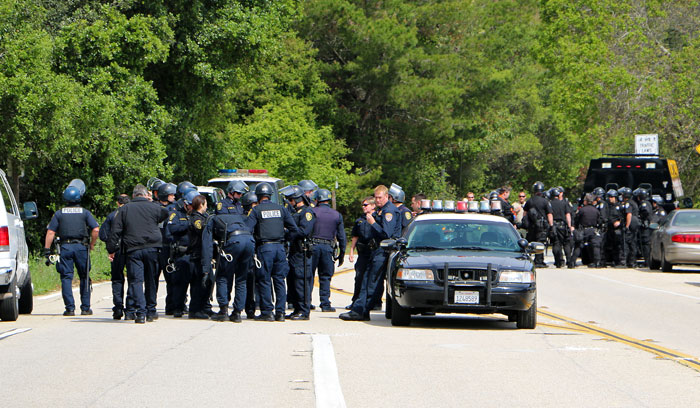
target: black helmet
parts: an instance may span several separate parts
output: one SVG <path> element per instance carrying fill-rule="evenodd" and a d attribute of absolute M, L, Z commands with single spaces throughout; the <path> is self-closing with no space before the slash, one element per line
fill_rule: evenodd
<path fill-rule="evenodd" d="M 226 187 L 226 193 L 228 194 L 236 192 L 237 193 L 243 194 L 249 191 L 249 187 L 244 181 L 238 180 L 232 180 L 234 181 L 230 181 Z"/>
<path fill-rule="evenodd" d="M 314 191 L 318 190 L 318 185 L 314 182 L 311 180 L 301 180 L 298 184 L 298 185 L 304 192 L 309 191 Z"/>
<path fill-rule="evenodd" d="M 561 194 L 565 192 L 564 191 L 563 187 L 557 186 L 552 189 L 552 198 L 557 197 Z"/>
<path fill-rule="evenodd" d="M 632 190 L 628 187 L 621 187 L 618 191 L 619 195 L 626 199 L 630 198 L 632 194 Z"/>
<path fill-rule="evenodd" d="M 290 185 L 281 189 L 280 192 L 288 199 L 297 199 L 305 195 L 302 189 L 297 185 Z"/>
<path fill-rule="evenodd" d="M 258 202 L 258 198 L 254 192 L 250 191 L 244 194 L 241 198 L 241 203 L 244 207 L 248 207 L 252 205 L 254 203 Z"/>
<path fill-rule="evenodd" d="M 265 182 L 261 182 L 256 185 L 255 189 L 255 193 L 258 198 L 266 197 L 270 197 L 272 196 L 274 192 L 272 187 L 269 183 Z"/>
<path fill-rule="evenodd" d="M 552 200 L 554 196 L 553 195 L 554 188 L 551 188 L 544 192 L 544 195 L 547 199 Z"/>
<path fill-rule="evenodd" d="M 315 196 L 316 201 L 320 202 L 327 201 L 331 200 L 332 196 L 330 191 L 326 189 L 320 189 L 316 191 Z"/>
<path fill-rule="evenodd" d="M 644 188 L 639 188 L 635 189 L 632 194 L 636 198 L 641 201 L 647 200 L 649 195 L 647 190 Z"/>
<path fill-rule="evenodd" d="M 613 197 L 617 198 L 619 195 L 618 191 L 614 189 L 609 189 L 606 194 L 608 198 L 609 197 Z"/>
<path fill-rule="evenodd" d="M 539 193 L 543 192 L 545 187 L 543 182 L 538 181 L 533 184 L 532 191 L 535 193 Z"/>
<path fill-rule="evenodd" d="M 159 187 L 157 189 L 158 196 L 161 201 L 165 201 L 167 200 L 167 196 L 172 194 L 172 195 L 176 194 L 177 190 L 177 186 L 172 183 L 161 183 Z"/>
<path fill-rule="evenodd" d="M 565 193 L 565 189 L 561 186 L 557 186 L 556 188 L 559 192 L 560 193 Z"/>
<path fill-rule="evenodd" d="M 69 186 L 64 190 L 63 195 L 63 200 L 69 204 L 73 204 L 78 203 L 81 201 L 81 194 L 78 188 L 74 186 Z"/>
<path fill-rule="evenodd" d="M 164 183 L 162 180 L 155 177 L 152 177 L 147 181 L 146 186 L 149 191 L 157 191 L 160 185 Z"/>
<path fill-rule="evenodd" d="M 389 196 L 391 196 L 395 201 L 403 203 L 405 199 L 405 193 L 402 188 L 402 187 L 394 183 L 392 183 L 388 191 Z"/>
<path fill-rule="evenodd" d="M 598 197 L 601 198 L 605 195 L 605 190 L 601 187 L 597 187 L 593 189 L 592 193 Z"/>
<path fill-rule="evenodd" d="M 188 190 L 196 189 L 195 185 L 188 181 L 183 181 L 177 185 L 176 192 L 176 199 L 178 199 L 182 198 L 187 191 Z"/>
<path fill-rule="evenodd" d="M 195 197 L 200 195 L 200 193 L 195 189 L 189 189 L 184 195 L 183 200 L 185 204 L 190 205 L 191 205 L 193 200 Z"/>

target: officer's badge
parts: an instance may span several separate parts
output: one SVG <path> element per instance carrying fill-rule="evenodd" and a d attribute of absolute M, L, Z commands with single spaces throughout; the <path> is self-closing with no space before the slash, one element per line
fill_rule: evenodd
<path fill-rule="evenodd" d="M 393 218 L 393 214 L 389 212 L 385 214 L 385 217 L 386 221 L 391 222 Z"/>
<path fill-rule="evenodd" d="M 216 208 L 219 212 L 222 208 L 223 207 L 221 202 L 217 203 L 217 204 Z"/>
<path fill-rule="evenodd" d="M 407 211 L 406 213 L 405 211 L 405 216 L 407 220 L 410 220 L 412 216 L 411 217 L 411 213 Z"/>
<path fill-rule="evenodd" d="M 307 221 L 311 221 L 313 218 L 312 214 L 309 212 L 307 212 L 305 216 L 305 217 Z"/>
<path fill-rule="evenodd" d="M 196 220 L 194 223 L 196 229 L 202 229 L 202 224 L 201 220 Z"/>
<path fill-rule="evenodd" d="M 176 213 L 174 212 L 170 215 L 169 220 L 170 221 L 171 221 L 176 217 Z"/>

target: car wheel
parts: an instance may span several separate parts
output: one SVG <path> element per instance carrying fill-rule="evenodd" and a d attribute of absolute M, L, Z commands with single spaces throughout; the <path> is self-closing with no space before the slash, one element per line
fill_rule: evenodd
<path fill-rule="evenodd" d="M 4 321 L 16 321 L 18 317 L 19 311 L 17 291 L 17 287 L 16 276 L 8 287 L 7 293 L 11 296 L 0 301 L 0 319 Z"/>
<path fill-rule="evenodd" d="M 411 321 L 411 316 L 410 309 L 401 307 L 392 296 L 391 300 L 392 304 L 391 309 L 392 309 L 391 318 L 391 322 L 392 326 L 409 326 Z"/>
<path fill-rule="evenodd" d="M 393 300 L 389 295 L 388 291 L 387 291 L 385 299 L 386 299 L 385 306 L 385 318 L 387 319 L 391 319 L 392 317 L 392 310 Z"/>
<path fill-rule="evenodd" d="M 31 278 L 31 274 L 28 272 L 27 278 L 24 284 L 20 289 L 20 297 L 18 307 L 20 314 L 30 314 L 33 310 L 33 290 Z"/>
<path fill-rule="evenodd" d="M 537 304 L 536 300 L 528 310 L 524 311 L 517 311 L 516 322 L 516 327 L 519 329 L 535 329 L 537 321 L 536 319 L 537 313 Z"/>
<path fill-rule="evenodd" d="M 648 265 L 650 270 L 658 270 L 660 267 L 661 266 L 660 261 L 656 260 L 653 255 L 653 250 L 652 252 L 651 250 L 649 258 L 650 257 Z"/>
<path fill-rule="evenodd" d="M 671 272 L 673 267 L 673 265 L 666 260 L 665 253 L 662 247 L 661 254 L 661 268 L 663 272 Z"/>

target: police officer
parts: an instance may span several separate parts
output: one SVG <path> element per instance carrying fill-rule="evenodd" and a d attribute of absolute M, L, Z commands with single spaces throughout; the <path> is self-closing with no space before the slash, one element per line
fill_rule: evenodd
<path fill-rule="evenodd" d="M 524 212 L 523 221 L 527 230 L 527 240 L 533 242 L 535 241 L 544 243 L 546 241 L 548 232 L 553 226 L 553 221 L 552 208 L 548 200 L 543 196 L 544 190 L 544 184 L 538 181 L 533 184 L 532 189 L 533 193 L 532 197 L 526 202 L 523 208 Z M 537 267 L 546 267 L 543 254 L 539 254 L 535 256 L 535 263 Z"/>
<path fill-rule="evenodd" d="M 312 268 L 319 278 L 319 287 L 320 305 L 322 312 L 335 312 L 330 302 L 330 284 L 334 271 L 334 249 L 337 241 L 339 252 L 338 259 L 338 268 L 343 264 L 346 244 L 346 237 L 342 217 L 340 213 L 330 207 L 331 193 L 328 189 L 319 189 L 316 193 L 317 206 L 313 210 L 316 216 L 316 221 L 314 226 L 312 238 L 313 248 Z"/>
<path fill-rule="evenodd" d="M 357 299 L 360 292 L 363 279 L 371 260 L 371 254 L 378 248 L 378 243 L 373 237 L 371 225 L 367 222 L 367 216 L 372 214 L 375 209 L 375 202 L 374 197 L 367 197 L 362 202 L 362 207 L 363 215 L 355 220 L 351 234 L 351 246 L 349 260 L 354 262 L 354 249 L 357 248 L 357 259 L 354 265 L 355 271 L 354 289 L 352 299 L 352 303 L 345 308 L 349 310 Z"/>
<path fill-rule="evenodd" d="M 163 245 L 159 253 L 158 260 L 158 271 L 152 284 L 155 289 L 150 295 L 157 297 L 157 293 L 161 274 L 163 274 L 166 284 L 165 315 L 172 315 L 174 311 L 175 307 L 173 300 L 173 295 L 174 289 L 172 281 L 172 275 L 166 271 L 167 266 L 170 258 L 170 244 L 166 232 L 167 222 L 162 222 L 160 225 Z M 177 189 L 173 183 L 161 183 L 157 189 L 157 195 L 159 204 L 167 210 L 169 214 L 175 211 L 175 196 Z M 150 303 L 155 303 L 157 299 L 149 299 Z"/>
<path fill-rule="evenodd" d="M 648 190 L 644 188 L 637 188 L 633 193 L 635 199 L 638 206 L 640 225 L 638 234 L 639 238 L 638 244 L 639 246 L 639 251 L 644 259 L 645 267 L 649 262 L 650 250 L 651 230 L 649 227 L 653 212 L 652 204 L 648 201 L 649 195 Z"/>
<path fill-rule="evenodd" d="M 190 285 L 192 278 L 192 269 L 189 255 L 186 253 L 189 246 L 189 218 L 188 214 L 191 209 L 191 201 L 186 201 L 184 197 L 179 197 L 168 217 L 166 232 L 167 239 L 170 246 L 170 252 L 169 265 L 165 271 L 171 275 L 170 280 L 173 287 L 172 292 L 172 311 L 173 317 L 179 318 L 190 311 L 187 307 L 187 291 Z M 183 186 L 176 195 L 178 196 L 185 195 L 191 191 L 197 191 L 192 187 Z M 195 197 L 192 194 L 190 198 Z"/>
<path fill-rule="evenodd" d="M 229 182 L 226 188 L 227 197 L 221 202 L 216 204 L 215 214 L 236 214 L 243 215 L 243 208 L 240 200 L 243 194 L 247 193 L 249 189 L 248 185 L 244 182 L 240 180 L 234 180 Z"/>
<path fill-rule="evenodd" d="M 582 233 L 584 245 L 583 246 L 591 253 L 585 258 L 590 260 L 589 267 L 601 267 L 602 262 L 600 253 L 601 235 L 598 227 L 601 223 L 601 218 L 600 213 L 593 204 L 597 198 L 594 194 L 590 193 L 584 197 L 584 205 L 579 210 L 575 218 L 575 227 Z"/>
<path fill-rule="evenodd" d="M 310 203 L 310 206 L 313 207 L 315 206 L 314 200 L 315 194 L 319 187 L 314 181 L 310 180 L 302 180 L 297 184 L 302 190 L 307 197 Z"/>
<path fill-rule="evenodd" d="M 600 224 L 598 227 L 601 237 L 601 262 L 599 267 L 604 268 L 606 267 L 606 262 L 609 258 L 608 253 L 609 251 L 606 247 L 608 235 L 609 215 L 609 205 L 605 198 L 605 190 L 601 187 L 596 187 L 593 191 L 595 198 L 594 205 L 600 214 Z"/>
<path fill-rule="evenodd" d="M 662 198 L 657 196 L 653 198 L 651 202 L 652 206 L 652 213 L 650 217 L 650 223 L 658 223 L 666 216 L 666 212 L 663 206 L 664 202 Z"/>
<path fill-rule="evenodd" d="M 313 250 L 311 240 L 317 220 L 315 213 L 309 205 L 308 199 L 299 186 L 295 185 L 287 189 L 284 193 L 293 211 L 292 217 L 299 229 L 299 234 L 293 236 L 289 234 L 288 239 L 290 246 L 288 259 L 290 268 L 289 275 L 294 277 L 292 281 L 294 286 L 288 286 L 288 292 L 294 293 L 293 302 L 294 311 L 286 317 L 295 320 L 309 320 L 311 293 L 313 286 L 312 260 Z"/>
<path fill-rule="evenodd" d="M 216 297 L 219 307 L 219 312 L 211 317 L 216 321 L 224 321 L 228 319 L 235 323 L 241 323 L 241 313 L 245 307 L 247 291 L 246 284 L 255 247 L 253 236 L 247 224 L 244 215 L 237 213 L 221 213 L 210 217 L 202 235 L 202 263 L 207 272 L 213 274 L 211 263 L 212 259 L 216 259 Z M 228 305 L 234 280 L 235 282 L 235 293 L 232 313 L 228 317 Z M 240 196 L 235 199 L 238 202 Z"/>
<path fill-rule="evenodd" d="M 636 267 L 636 263 L 638 247 L 637 246 L 639 227 L 639 210 L 638 206 L 634 200 L 631 200 L 632 194 L 632 190 L 628 187 L 621 187 L 618 191 L 623 200 L 621 208 L 625 215 L 624 228 L 624 241 L 626 265 L 628 268 L 632 268 Z"/>
<path fill-rule="evenodd" d="M 70 185 L 63 191 L 63 198 L 67 206 L 56 212 L 47 227 L 47 232 L 45 238 L 44 255 L 48 257 L 51 253 L 51 245 L 55 237 L 59 238 L 60 252 L 60 259 L 56 265 L 61 281 L 62 294 L 65 307 L 64 316 L 74 316 L 75 305 L 72 290 L 72 281 L 74 273 L 74 264 L 80 280 L 81 310 L 81 315 L 93 315 L 90 306 L 91 284 L 89 276 L 90 268 L 89 250 L 93 250 L 99 233 L 99 225 L 91 213 L 80 206 L 82 194 L 78 187 Z"/>
<path fill-rule="evenodd" d="M 372 252 L 370 264 L 364 276 L 359 294 L 350 311 L 339 315 L 342 320 L 370 320 L 370 312 L 381 299 L 382 294 L 380 283 L 384 278 L 386 270 L 388 257 L 383 248 L 378 248 Z M 387 187 L 379 184 L 374 191 L 374 197 L 377 208 L 375 213 L 367 215 L 367 221 L 372 229 L 372 237 L 379 242 L 384 239 L 399 237 L 401 233 L 400 212 L 389 200 Z"/>
<path fill-rule="evenodd" d="M 403 204 L 405 200 L 405 193 L 401 187 L 393 183 L 392 184 L 389 189 L 389 196 L 392 202 L 400 211 L 401 219 L 402 230 L 406 228 L 409 225 L 413 218 L 413 215 L 410 209 Z"/>
<path fill-rule="evenodd" d="M 135 323 L 145 323 L 146 320 L 153 321 L 157 318 L 155 298 L 152 294 L 155 289 L 152 285 L 158 266 L 158 251 L 162 246 L 162 235 L 158 225 L 169 217 L 166 208 L 149 201 L 146 187 L 139 184 L 134 188 L 132 200 L 119 209 L 114 219 L 110 236 L 107 245 L 107 249 L 110 254 L 110 260 L 114 259 L 115 253 L 119 248 L 119 240 L 126 253 L 127 259 L 127 271 L 129 286 L 134 298 L 136 313 Z M 146 296 L 144 296 L 144 282 L 145 284 Z"/>
<path fill-rule="evenodd" d="M 614 266 L 624 266 L 626 262 L 624 238 L 624 226 L 625 216 L 620 202 L 618 201 L 619 195 L 618 191 L 614 189 L 609 189 L 606 194 L 609 205 L 609 215 L 607 240 L 611 258 Z"/>
<path fill-rule="evenodd" d="M 564 265 L 564 258 L 565 256 L 567 266 L 575 265 L 576 256 L 572 258 L 572 236 L 573 226 L 569 202 L 564 200 L 564 191 L 557 187 L 552 190 L 552 199 L 550 202 L 553 220 L 553 225 L 550 236 L 553 243 L 552 251 L 554 256 L 556 268 L 562 268 Z"/>
<path fill-rule="evenodd" d="M 164 182 L 160 179 L 153 177 L 151 177 L 147 182 L 146 187 L 150 194 L 150 198 L 154 201 L 159 201 L 158 194 L 158 189 Z"/>
<path fill-rule="evenodd" d="M 286 296 L 285 279 L 289 269 L 284 248 L 285 230 L 286 227 L 290 234 L 298 234 L 299 231 L 290 214 L 281 205 L 271 202 L 270 198 L 274 192 L 271 185 L 266 182 L 260 182 L 255 189 L 255 193 L 259 200 L 258 205 L 252 209 L 247 221 L 254 234 L 256 241 L 256 254 L 261 266 L 256 277 L 256 283 L 260 297 L 261 314 L 255 317 L 256 320 L 267 321 L 284 321 L 285 317 Z M 272 279 L 275 293 L 274 318 L 272 313 L 273 309 L 270 281 Z"/>
<path fill-rule="evenodd" d="M 247 276 L 246 287 L 246 300 L 245 307 L 246 317 L 249 319 L 254 319 L 256 307 L 256 302 L 260 297 L 257 291 L 255 283 L 256 271 L 259 269 L 254 262 L 252 262 Z M 257 206 L 258 199 L 253 191 L 249 191 L 241 197 L 241 203 L 243 207 L 244 213 L 247 217 L 249 215 L 253 207 Z"/>
<path fill-rule="evenodd" d="M 511 190 L 509 187 L 504 186 L 497 190 L 497 199 L 501 204 L 501 215 L 515 225 L 515 215 L 513 212 L 513 206 L 508 202 Z"/>
<path fill-rule="evenodd" d="M 192 272 L 192 277 L 190 283 L 190 293 L 191 297 L 188 317 L 191 319 L 209 319 L 210 315 L 208 301 L 213 287 L 214 277 L 211 267 L 211 258 L 206 262 L 203 255 L 203 231 L 208 222 L 207 205 L 205 197 L 201 195 L 196 191 L 188 191 L 184 197 L 185 201 L 190 206 L 188 235 L 189 242 L 187 252 L 190 258 L 190 265 Z"/>
<path fill-rule="evenodd" d="M 124 286 L 125 282 L 124 271 L 126 260 L 125 254 L 119 249 L 115 254 L 113 261 L 111 263 L 111 283 L 113 299 L 113 319 L 120 320 L 124 315 L 125 309 L 127 318 L 133 320 L 135 317 L 133 298 L 127 290 L 126 305 L 126 309 L 124 306 Z M 107 215 L 99 231 L 99 237 L 103 242 L 107 242 L 111 233 L 111 226 L 117 211 L 116 210 Z M 122 194 L 117 199 L 118 209 L 130 201 L 128 195 Z"/>

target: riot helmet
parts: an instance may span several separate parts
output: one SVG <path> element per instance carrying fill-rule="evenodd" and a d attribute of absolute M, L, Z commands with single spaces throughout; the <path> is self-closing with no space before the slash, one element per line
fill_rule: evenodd
<path fill-rule="evenodd" d="M 298 184 L 298 185 L 304 192 L 308 191 L 312 191 L 315 192 L 319 187 L 316 183 L 311 180 L 301 180 Z"/>
<path fill-rule="evenodd" d="M 331 200 L 332 196 L 330 191 L 326 189 L 320 189 L 316 191 L 315 196 L 316 201 L 320 202 L 327 201 Z"/>
<path fill-rule="evenodd" d="M 532 191 L 535 193 L 541 193 L 543 192 L 545 187 L 543 182 L 538 181 L 533 184 Z"/>
<path fill-rule="evenodd" d="M 200 195 L 200 193 L 195 189 L 189 189 L 184 195 L 183 200 L 186 205 L 191 205 L 194 198 Z"/>
<path fill-rule="evenodd" d="M 228 194 L 237 193 L 244 194 L 249 191 L 249 187 L 244 181 L 238 180 L 232 180 L 234 181 L 230 181 L 226 187 L 226 193 Z"/>
<path fill-rule="evenodd" d="M 621 187 L 618 191 L 619 195 L 623 197 L 621 198 L 628 199 L 630 198 L 632 194 L 632 190 L 628 187 Z"/>
<path fill-rule="evenodd" d="M 258 198 L 254 192 L 250 191 L 246 193 L 241 197 L 241 202 L 242 206 L 247 208 L 258 202 Z"/>
<path fill-rule="evenodd" d="M 160 179 L 155 177 L 151 177 L 146 183 L 146 187 L 148 191 L 157 191 L 157 190 L 161 184 L 165 183 Z"/>
<path fill-rule="evenodd" d="M 256 196 L 260 199 L 263 197 L 268 197 L 268 198 L 272 196 L 274 192 L 272 187 L 269 183 L 265 182 L 261 182 L 257 184 L 255 188 L 255 192 Z"/>
<path fill-rule="evenodd" d="M 392 183 L 388 191 L 389 196 L 391 196 L 394 200 L 395 201 L 400 202 L 404 202 L 405 197 L 405 193 L 403 192 L 402 187 L 394 183 Z"/>
<path fill-rule="evenodd" d="M 609 189 L 606 194 L 608 198 L 611 197 L 613 197 L 617 199 L 619 195 L 618 191 L 614 189 Z"/>
<path fill-rule="evenodd" d="M 69 186 L 64 190 L 63 195 L 63 199 L 66 203 L 71 204 L 76 204 L 80 202 L 82 197 L 78 188 L 74 186 Z"/>
<path fill-rule="evenodd" d="M 177 191 L 177 186 L 172 183 L 162 183 L 157 189 L 158 197 L 160 201 L 167 201 L 169 195 L 175 195 Z"/>
<path fill-rule="evenodd" d="M 196 190 L 196 189 L 195 185 L 188 181 L 183 181 L 177 185 L 176 192 L 176 199 L 181 199 L 179 198 L 185 197 L 184 196 L 188 190 Z"/>
<path fill-rule="evenodd" d="M 639 187 L 633 191 L 632 195 L 638 199 L 636 200 L 642 201 L 647 200 L 649 195 L 647 189 Z"/>
<path fill-rule="evenodd" d="M 652 203 L 655 203 L 659 206 L 663 206 L 664 202 L 663 198 L 659 196 L 654 196 L 652 199 Z"/>
<path fill-rule="evenodd" d="M 598 197 L 601 198 L 605 195 L 605 190 L 601 187 L 597 187 L 593 189 L 592 193 Z"/>
<path fill-rule="evenodd" d="M 294 199 L 296 200 L 305 195 L 302 189 L 297 185 L 289 185 L 280 190 L 281 193 L 288 199 Z"/>
<path fill-rule="evenodd" d="M 84 182 L 81 179 L 78 178 L 71 180 L 68 186 L 77 188 L 81 197 L 85 195 L 86 191 L 86 187 Z"/>

